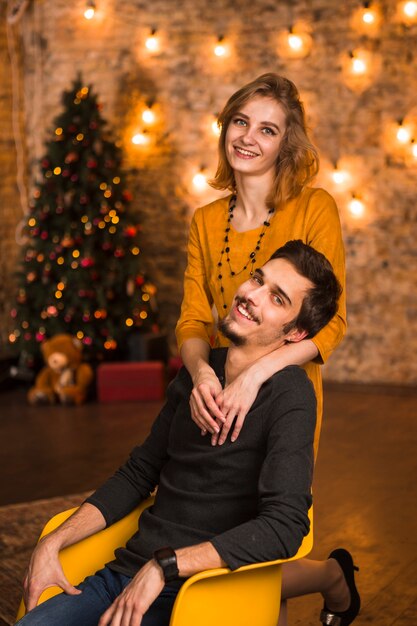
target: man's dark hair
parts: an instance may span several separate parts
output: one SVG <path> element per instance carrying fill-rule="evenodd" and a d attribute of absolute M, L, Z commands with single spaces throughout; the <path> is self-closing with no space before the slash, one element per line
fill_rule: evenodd
<path fill-rule="evenodd" d="M 331 264 L 324 255 L 300 240 L 293 240 L 288 242 L 273 253 L 269 260 L 281 258 L 287 260 L 299 274 L 312 282 L 314 287 L 308 290 L 305 296 L 298 316 L 284 326 L 284 332 L 288 334 L 294 327 L 307 332 L 307 338 L 311 338 L 321 330 L 334 316 L 338 307 L 338 301 L 342 292 L 341 286 L 333 271 Z"/>

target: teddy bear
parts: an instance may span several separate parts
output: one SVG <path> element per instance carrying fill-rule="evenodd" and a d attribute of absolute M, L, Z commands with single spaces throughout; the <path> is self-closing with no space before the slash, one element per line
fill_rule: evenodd
<path fill-rule="evenodd" d="M 58 334 L 43 342 L 41 348 L 45 365 L 36 377 L 35 384 L 28 392 L 28 400 L 31 405 L 60 403 L 67 405 L 80 405 L 85 401 L 88 389 L 93 379 L 93 371 L 90 365 L 82 362 L 82 344 L 78 339 L 68 334 Z"/>

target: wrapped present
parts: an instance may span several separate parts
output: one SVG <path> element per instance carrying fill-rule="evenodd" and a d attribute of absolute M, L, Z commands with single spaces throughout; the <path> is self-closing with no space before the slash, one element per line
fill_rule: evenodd
<path fill-rule="evenodd" d="M 165 367 L 161 361 L 146 361 L 142 362 L 119 362 L 103 363 L 98 366 L 97 371 L 97 397 L 99 402 L 147 401 L 154 400 L 161 400 L 165 397 L 166 384 Z"/>

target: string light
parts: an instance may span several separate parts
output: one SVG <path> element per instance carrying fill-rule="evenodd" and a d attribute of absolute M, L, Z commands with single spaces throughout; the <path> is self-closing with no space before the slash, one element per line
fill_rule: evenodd
<path fill-rule="evenodd" d="M 94 1 L 95 0 L 88 0 L 86 6 L 86 10 L 85 8 L 84 15 L 85 19 L 90 20 L 94 17 L 96 10 L 96 5 Z"/>
<path fill-rule="evenodd" d="M 412 142 L 411 153 L 415 160 L 416 159 L 417 161 L 417 143 L 414 142 L 414 139 Z"/>
<path fill-rule="evenodd" d="M 413 20 L 417 19 L 417 2 L 413 1 L 408 1 L 403 4 L 403 8 L 402 9 L 405 16 L 410 19 Z"/>
<path fill-rule="evenodd" d="M 154 123 L 156 119 L 156 117 L 155 113 L 149 105 L 142 113 L 142 118 L 143 122 L 150 125 Z"/>
<path fill-rule="evenodd" d="M 288 37 L 288 43 L 290 47 L 291 48 L 295 51 L 299 51 L 301 50 L 303 46 L 303 42 L 300 36 L 294 34 L 290 32 L 289 36 Z"/>
<path fill-rule="evenodd" d="M 337 185 L 342 185 L 347 182 L 348 182 L 349 178 L 349 174 L 344 170 L 342 170 L 338 169 L 337 165 L 336 165 L 331 175 L 332 177 L 333 182 Z"/>
<path fill-rule="evenodd" d="M 227 47 L 224 42 L 224 36 L 222 35 L 218 37 L 217 43 L 214 48 L 214 54 L 219 57 L 224 57 L 227 53 Z"/>
<path fill-rule="evenodd" d="M 360 53 L 356 52 L 350 52 L 351 64 L 351 69 L 352 73 L 358 76 L 366 74 L 367 70 L 367 64 L 365 59 Z"/>
<path fill-rule="evenodd" d="M 358 218 L 362 217 L 364 215 L 365 211 L 365 206 L 364 204 L 357 196 L 353 195 L 352 198 L 348 204 L 348 207 L 349 211 L 353 217 Z"/>
<path fill-rule="evenodd" d="M 221 132 L 221 129 L 218 122 L 218 116 L 214 114 L 213 119 L 211 125 L 211 127 L 212 131 L 215 136 L 219 137 Z"/>
<path fill-rule="evenodd" d="M 398 129 L 397 127 L 396 137 L 398 141 L 399 142 L 403 144 L 409 143 L 411 140 L 411 134 L 410 129 L 403 125 L 403 123 L 401 119 L 398 123 Z"/>
<path fill-rule="evenodd" d="M 140 146 L 144 146 L 148 144 L 149 142 L 149 137 L 144 133 L 146 132 L 138 132 L 133 136 L 131 140 L 133 144 Z"/>
<path fill-rule="evenodd" d="M 159 50 L 160 45 L 159 43 L 159 39 L 156 34 L 157 30 L 156 29 L 152 29 L 150 34 L 147 38 L 145 44 L 145 45 L 149 52 L 154 53 L 158 52 Z"/>
<path fill-rule="evenodd" d="M 207 179 L 207 177 L 204 171 L 204 168 L 201 168 L 199 172 L 198 172 L 194 175 L 192 180 L 193 184 L 197 191 L 201 192 L 205 190 L 208 186 Z"/>
<path fill-rule="evenodd" d="M 312 43 L 312 39 L 310 35 L 306 30 L 306 26 L 298 22 L 297 25 L 293 25 L 287 30 L 281 32 L 278 37 L 278 50 L 280 55 L 289 58 L 302 58 L 306 56 L 310 53 Z"/>

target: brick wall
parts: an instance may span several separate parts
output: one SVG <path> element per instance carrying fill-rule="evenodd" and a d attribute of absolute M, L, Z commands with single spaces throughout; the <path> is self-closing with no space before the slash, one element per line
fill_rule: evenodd
<path fill-rule="evenodd" d="M 18 250 L 16 243 L 16 228 L 22 217 L 22 211 L 16 181 L 16 154 L 12 128 L 12 81 L 8 50 L 6 23 L 6 6 L 3 2 L 0 6 L 0 170 L 1 174 L 0 195 L 0 209 L 1 213 L 0 228 L 0 340 L 1 352 L 7 352 L 7 343 L 10 303 L 14 294 L 13 283 L 13 274 L 16 264 L 16 257 Z M 19 109 L 17 106 L 17 113 L 16 122 L 19 123 Z"/>
<path fill-rule="evenodd" d="M 397 121 L 414 122 L 417 142 L 417 61 L 415 57 L 417 26 L 400 24 L 397 1 L 380 2 L 379 27 L 365 27 L 356 14 L 361 5 L 355 0 L 337 3 L 332 0 L 297 0 L 287 3 L 264 0 L 182 0 L 181 4 L 163 0 L 99 0 L 96 17 L 89 22 L 81 15 L 86 2 L 58 0 L 33 1 L 19 26 L 24 64 L 25 105 L 28 167 L 32 175 L 48 129 L 60 105 L 60 95 L 80 70 L 86 82 L 94 85 L 104 104 L 103 112 L 123 143 L 130 183 L 144 230 L 143 253 L 159 289 L 159 300 L 164 320 L 172 332 L 179 311 L 187 222 L 195 207 L 217 196 L 213 191 L 196 194 L 191 177 L 202 165 L 211 174 L 216 162 L 216 141 L 210 127 L 213 116 L 236 88 L 264 71 L 277 71 L 294 80 L 304 97 L 315 142 L 321 151 L 322 169 L 318 183 L 335 195 L 340 209 L 347 251 L 349 322 L 349 335 L 325 368 L 325 377 L 335 380 L 415 384 L 417 380 L 417 299 L 416 206 L 417 160 L 411 156 L 411 144 L 401 148 L 395 137 Z M 303 59 L 289 58 L 279 33 L 291 24 L 305 26 L 312 39 L 310 54 Z M 138 121 L 141 108 L 150 99 L 159 118 L 148 134 L 148 146 L 133 146 L 129 138 L 142 127 Z M 9 216 L 5 243 L 12 259 L 15 252 L 13 229 L 20 216 L 10 166 L 10 197 L 1 198 Z M 349 70 L 352 55 L 363 49 L 371 65 L 363 77 L 354 77 Z M 151 55 L 144 45 L 151 28 L 157 28 L 161 51 Z M 351 176 L 346 183 L 336 186 L 330 175 L 335 162 Z M 348 208 L 353 193 L 365 204 L 364 216 L 355 218 Z M 218 59 L 211 50 L 221 34 L 229 48 L 228 56 Z M 10 296 L 10 279 L 6 276 L 1 291 L 2 302 Z M 10 89 L 2 83 L 1 107 L 10 97 Z M 0 125 L 6 124 L 7 106 L 0 109 Z"/>

